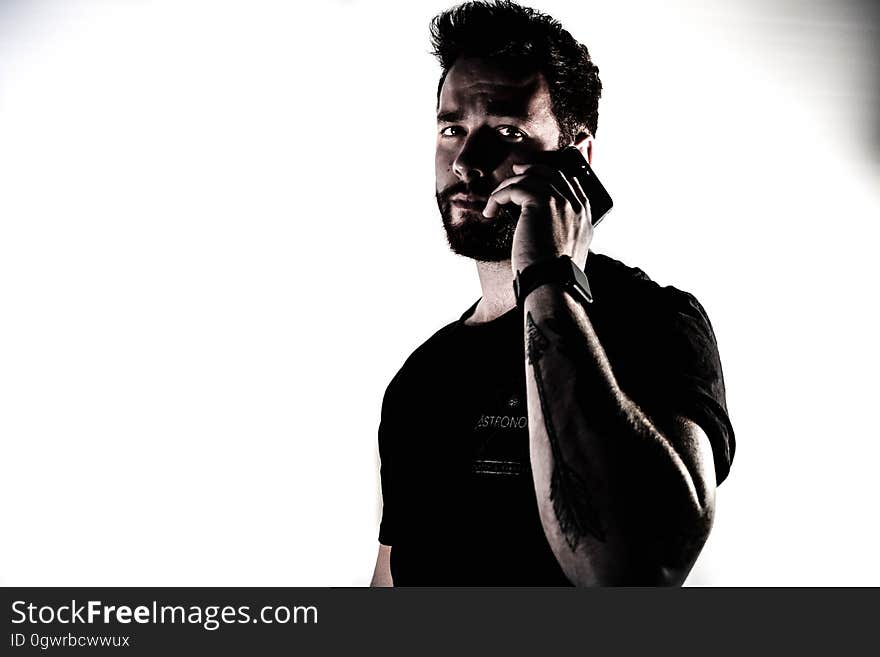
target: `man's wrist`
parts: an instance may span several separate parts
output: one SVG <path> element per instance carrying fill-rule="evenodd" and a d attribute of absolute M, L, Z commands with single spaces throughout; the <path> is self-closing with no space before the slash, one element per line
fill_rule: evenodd
<path fill-rule="evenodd" d="M 556 258 L 547 259 L 531 264 L 517 272 L 513 284 L 515 297 L 518 307 L 522 307 L 527 297 L 535 290 L 543 285 L 550 284 L 559 285 L 583 303 L 591 303 L 593 299 L 591 290 L 585 273 L 567 256 L 563 255 Z"/>

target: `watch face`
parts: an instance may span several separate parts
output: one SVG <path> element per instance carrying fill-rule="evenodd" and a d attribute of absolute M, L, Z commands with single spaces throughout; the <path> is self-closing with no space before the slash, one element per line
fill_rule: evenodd
<path fill-rule="evenodd" d="M 581 294 L 588 304 L 593 301 L 591 289 L 590 288 L 588 279 L 584 271 L 577 266 L 574 262 L 570 261 L 571 265 L 571 273 L 573 277 L 572 284 Z"/>

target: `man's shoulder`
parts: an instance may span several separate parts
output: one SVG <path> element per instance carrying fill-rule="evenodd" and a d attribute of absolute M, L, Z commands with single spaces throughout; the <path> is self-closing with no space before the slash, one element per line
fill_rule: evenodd
<path fill-rule="evenodd" d="M 672 285 L 661 285 L 648 276 L 646 272 L 638 267 L 631 266 L 604 254 L 590 252 L 586 268 L 586 272 L 595 298 L 613 306 L 618 310 L 642 313 L 649 312 L 665 312 L 695 314 L 708 320 L 705 311 L 700 303 L 692 293 Z"/>
<path fill-rule="evenodd" d="M 438 363 L 442 362 L 452 348 L 455 340 L 456 329 L 461 323 L 460 318 L 450 322 L 439 329 L 415 348 L 405 360 L 391 381 L 388 387 L 398 389 L 407 387 L 409 380 L 425 371 L 434 369 Z"/>
<path fill-rule="evenodd" d="M 623 324 L 649 332 L 655 331 L 663 326 L 682 328 L 677 318 L 685 315 L 697 320 L 700 324 L 711 327 L 707 316 L 701 304 L 691 293 L 670 285 L 660 286 L 641 268 L 629 265 L 608 255 L 590 251 L 585 269 L 595 301 L 593 305 L 596 320 L 615 331 Z M 462 336 L 463 319 L 473 311 L 474 304 L 458 318 L 441 327 L 415 348 L 405 360 L 389 385 L 398 390 L 406 390 L 414 380 L 420 380 L 427 371 L 436 374 L 446 366 L 459 347 L 467 342 L 467 336 Z"/>
<path fill-rule="evenodd" d="M 460 320 L 456 319 L 442 327 L 425 340 L 417 347 L 413 351 L 407 359 L 404 365 L 408 363 L 424 360 L 428 360 L 439 357 L 446 351 L 455 340 L 457 328 L 460 324 Z"/>

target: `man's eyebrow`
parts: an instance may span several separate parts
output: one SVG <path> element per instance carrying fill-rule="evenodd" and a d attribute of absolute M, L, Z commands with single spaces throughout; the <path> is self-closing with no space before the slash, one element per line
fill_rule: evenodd
<path fill-rule="evenodd" d="M 503 99 L 491 99 L 487 105 L 487 114 L 494 116 L 499 116 L 523 119 L 524 120 L 529 118 L 528 112 L 522 102 L 518 102 L 513 100 Z"/>
<path fill-rule="evenodd" d="M 463 113 L 459 110 L 451 110 L 449 111 L 444 111 L 438 112 L 437 117 L 437 121 L 440 122 L 453 123 L 461 121 L 463 117 Z"/>

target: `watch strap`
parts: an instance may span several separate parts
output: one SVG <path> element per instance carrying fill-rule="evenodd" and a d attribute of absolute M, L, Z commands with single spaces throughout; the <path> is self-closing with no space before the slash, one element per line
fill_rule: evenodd
<path fill-rule="evenodd" d="M 560 284 L 577 298 L 586 303 L 592 303 L 593 297 L 586 274 L 573 262 L 569 256 L 564 255 L 556 258 L 542 261 L 527 266 L 524 270 L 517 272 L 513 285 L 517 305 L 521 308 L 528 295 L 539 286 L 549 283 Z"/>

